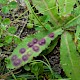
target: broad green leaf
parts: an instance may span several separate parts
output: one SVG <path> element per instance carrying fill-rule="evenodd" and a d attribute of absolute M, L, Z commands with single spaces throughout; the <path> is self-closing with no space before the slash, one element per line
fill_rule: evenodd
<path fill-rule="evenodd" d="M 79 80 L 80 78 L 80 57 L 76 50 L 76 47 L 72 39 L 72 35 L 68 32 L 64 32 L 61 37 L 61 41 L 60 50 L 60 62 L 63 69 L 66 74 L 70 79 L 71 77 L 71 80 Z"/>
<path fill-rule="evenodd" d="M 2 9 L 2 11 L 4 14 L 9 13 L 9 7 L 7 6 L 3 6 Z"/>
<path fill-rule="evenodd" d="M 5 18 L 2 23 L 5 25 L 9 25 L 10 23 L 10 19 L 9 18 Z"/>
<path fill-rule="evenodd" d="M 7 58 L 6 59 L 5 61 L 7 62 L 6 66 L 8 67 L 6 68 L 15 69 L 13 68 L 18 68 L 30 62 L 32 62 L 30 61 L 34 58 L 32 57 L 37 57 L 40 53 L 48 47 L 52 40 L 54 40 L 57 36 L 58 38 L 58 35 L 62 34 L 63 30 L 61 28 L 59 29 L 55 30 L 57 31 L 53 31 L 54 35 L 54 37 L 53 38 L 49 38 L 49 34 L 52 32 L 47 31 L 39 32 L 33 35 L 27 36 L 17 47 L 13 52 L 12 55 Z M 34 51 L 31 46 L 31 49 L 29 46 L 28 48 L 28 43 L 33 41 L 34 37 L 35 38 L 39 40 L 43 39 L 43 37 L 46 41 L 46 43 L 42 46 L 41 47 L 38 43 L 34 44 L 34 46 L 38 46 L 38 50 L 39 48 L 38 52 Z M 20 65 L 16 66 L 14 65 L 12 60 L 11 59 L 15 54 L 18 58 L 19 60 L 20 58 L 21 62 Z M 24 56 L 27 55 L 27 60 L 25 61 L 22 60 L 22 57 L 24 55 Z M 21 52 L 19 51 L 24 48 L 25 50 L 24 54 L 19 53 Z"/>
<path fill-rule="evenodd" d="M 14 34 L 16 32 L 16 28 L 13 26 L 11 26 L 8 28 L 8 32 L 12 34 Z"/>
<path fill-rule="evenodd" d="M 76 0 L 58 0 L 59 7 L 60 15 L 62 16 L 66 16 L 72 13 L 70 12 L 73 11 L 73 7 L 76 2 Z"/>

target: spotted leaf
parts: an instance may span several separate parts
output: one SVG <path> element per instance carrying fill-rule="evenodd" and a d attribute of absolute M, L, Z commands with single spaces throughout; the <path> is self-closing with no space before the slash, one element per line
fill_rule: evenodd
<path fill-rule="evenodd" d="M 51 42 L 53 40 L 59 35 L 62 33 L 62 29 L 58 29 L 58 30 L 51 32 L 46 31 L 40 32 L 30 36 L 26 37 L 22 42 L 23 43 L 20 43 L 10 56 L 7 58 L 6 59 L 7 65 L 6 63 L 7 68 L 12 69 L 17 68 L 23 66 L 28 63 L 34 58 L 32 57 L 37 57 L 42 51 L 46 49 Z M 32 46 L 27 45 L 30 43 L 34 43 L 33 44 Z"/>

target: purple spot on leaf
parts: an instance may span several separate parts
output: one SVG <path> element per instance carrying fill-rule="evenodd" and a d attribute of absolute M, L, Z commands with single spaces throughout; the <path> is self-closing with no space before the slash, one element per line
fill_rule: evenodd
<path fill-rule="evenodd" d="M 21 62 L 21 60 L 20 59 L 16 59 L 13 63 L 14 66 L 19 66 Z"/>
<path fill-rule="evenodd" d="M 32 47 L 33 51 L 38 52 L 39 51 L 39 47 L 38 46 L 34 46 Z"/>
<path fill-rule="evenodd" d="M 44 38 L 42 39 L 37 43 L 40 45 L 44 45 L 46 42 L 46 40 Z"/>
<path fill-rule="evenodd" d="M 33 44 L 37 43 L 38 41 L 38 39 L 34 38 L 32 42 L 33 42 Z"/>
<path fill-rule="evenodd" d="M 51 38 L 55 37 L 54 36 L 54 33 L 50 33 L 48 36 Z"/>
<path fill-rule="evenodd" d="M 27 61 L 28 59 L 28 55 L 23 55 L 22 58 L 23 61 Z"/>
<path fill-rule="evenodd" d="M 32 47 L 33 45 L 32 41 L 31 43 L 30 41 L 28 44 L 28 47 Z"/>
<path fill-rule="evenodd" d="M 25 48 L 21 48 L 19 52 L 23 54 L 24 52 L 25 54 L 26 49 Z"/>
<path fill-rule="evenodd" d="M 13 55 L 11 59 L 13 62 L 16 58 L 17 60 L 17 56 L 15 55 Z"/>

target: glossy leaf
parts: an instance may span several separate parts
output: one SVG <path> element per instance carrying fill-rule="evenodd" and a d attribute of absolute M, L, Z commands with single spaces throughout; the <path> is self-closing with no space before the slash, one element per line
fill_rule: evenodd
<path fill-rule="evenodd" d="M 60 62 L 63 69 L 66 74 L 70 79 L 71 77 L 71 80 L 79 80 L 80 78 L 80 57 L 76 50 L 76 47 L 72 39 L 72 35 L 68 32 L 64 32 L 61 37 L 61 41 L 60 50 Z"/>

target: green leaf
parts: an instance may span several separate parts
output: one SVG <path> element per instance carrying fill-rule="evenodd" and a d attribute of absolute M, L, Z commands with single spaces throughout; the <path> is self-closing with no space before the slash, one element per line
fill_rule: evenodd
<path fill-rule="evenodd" d="M 6 44 L 7 43 L 11 43 L 12 41 L 13 36 L 6 36 L 5 39 Z"/>
<path fill-rule="evenodd" d="M 58 38 L 58 35 L 62 34 L 63 30 L 61 28 L 59 29 L 55 30 L 57 31 L 53 31 L 54 35 L 54 38 L 49 38 L 48 34 L 52 33 L 48 31 L 45 31 L 39 32 L 33 35 L 27 36 L 17 47 L 13 52 L 12 55 L 5 59 L 7 60 L 4 61 L 7 61 L 7 65 L 6 63 L 7 68 L 14 69 L 15 68 L 19 68 L 19 67 L 31 62 L 31 59 L 32 61 L 33 57 L 37 57 L 42 51 L 46 49 L 53 39 L 54 40 L 57 36 Z M 27 46 L 30 41 L 31 43 L 34 38 L 38 38 L 36 39 L 40 40 L 44 38 L 46 41 L 46 43 L 42 46 L 38 45 L 40 44 L 36 44 L 34 45 L 39 47 L 39 51 L 37 52 L 35 51 L 31 48 L 30 48 Z M 25 55 L 29 56 L 27 57 L 29 58 L 25 61 L 21 61 L 21 64 L 18 66 L 16 66 L 14 65 L 12 60 L 11 59 L 13 55 L 19 56 L 17 57 L 22 60 L 22 56 Z M 20 53 L 20 49 L 23 49 L 21 48 L 25 48 L 26 51 L 25 51 L 23 55 Z M 16 53 L 17 53 L 17 54 L 16 55 Z"/>
<path fill-rule="evenodd" d="M 14 35 L 13 39 L 16 44 L 20 44 L 21 43 L 21 39 L 15 36 Z"/>
<path fill-rule="evenodd" d="M 80 53 L 80 25 L 78 25 L 76 29 L 75 38 L 75 43 L 77 43 L 76 46 L 77 44 L 77 49 Z"/>
<path fill-rule="evenodd" d="M 10 19 L 9 18 L 5 18 L 2 23 L 5 25 L 9 25 L 10 23 Z"/>
<path fill-rule="evenodd" d="M 80 6 L 79 6 L 73 10 L 72 13 L 75 17 L 76 16 L 80 14 Z"/>
<path fill-rule="evenodd" d="M 78 25 L 76 29 L 76 31 L 75 36 L 76 40 L 80 40 L 80 25 Z"/>
<path fill-rule="evenodd" d="M 78 40 L 77 43 L 77 49 L 79 52 L 80 54 L 80 40 Z"/>
<path fill-rule="evenodd" d="M 40 16 L 40 20 L 44 23 L 49 21 L 50 19 L 48 15 L 44 14 L 43 16 Z"/>
<path fill-rule="evenodd" d="M 12 1 L 7 5 L 12 9 L 14 9 L 18 7 L 18 6 L 17 2 L 13 1 Z"/>
<path fill-rule="evenodd" d="M 17 29 L 13 26 L 11 26 L 8 28 L 8 32 L 12 34 L 14 34 L 15 33 Z"/>
<path fill-rule="evenodd" d="M 42 52 L 42 56 L 44 54 L 45 55 L 50 54 L 48 53 L 52 52 L 53 48 L 54 49 L 58 42 L 59 37 L 57 38 L 51 42 L 51 43 L 47 49 Z"/>
<path fill-rule="evenodd" d="M 37 78 L 39 74 L 43 73 L 43 63 L 41 62 L 35 62 L 31 63 L 31 72 L 34 73 L 34 74 Z"/>
<path fill-rule="evenodd" d="M 2 20 L 2 16 L 0 16 L 0 24 Z"/>
<path fill-rule="evenodd" d="M 27 23 L 27 27 L 28 29 L 32 29 L 33 28 L 33 24 L 29 23 Z"/>
<path fill-rule="evenodd" d="M 76 50 L 76 47 L 72 39 L 72 35 L 68 32 L 64 32 L 61 37 L 61 41 L 60 50 L 60 62 L 63 69 L 66 74 L 70 79 L 71 77 L 71 80 L 79 80 L 80 78 L 80 57 Z"/>
<path fill-rule="evenodd" d="M 0 47 L 1 47 L 5 44 L 2 43 L 0 43 Z"/>
<path fill-rule="evenodd" d="M 1 25 L 1 29 L 4 30 L 6 30 L 6 25 L 5 27 L 2 23 Z"/>
<path fill-rule="evenodd" d="M 6 0 L 0 0 L 0 4 L 5 4 L 9 1 Z"/>
<path fill-rule="evenodd" d="M 25 65 L 24 68 L 26 71 L 30 71 L 30 67 L 27 65 Z"/>
<path fill-rule="evenodd" d="M 7 6 L 3 6 L 2 9 L 2 11 L 4 14 L 9 13 L 9 7 Z"/>
<path fill-rule="evenodd" d="M 19 78 L 16 79 L 18 80 L 27 80 L 27 78 L 21 77 Z"/>
<path fill-rule="evenodd" d="M 47 30 L 52 31 L 53 30 L 50 24 L 46 24 L 45 27 Z"/>
<path fill-rule="evenodd" d="M 36 26 L 35 29 L 37 31 L 43 31 L 43 27 L 39 26 Z"/>
<path fill-rule="evenodd" d="M 65 28 L 69 28 L 74 26 L 80 25 L 80 14 L 79 13 L 80 13 L 80 11 L 79 10 L 80 9 L 80 6 L 79 9 L 78 8 L 75 10 L 75 13 L 76 11 L 78 12 L 77 15 L 76 14 L 74 14 L 74 17 L 70 20 L 64 26 Z M 77 10 L 78 10 L 78 11 Z M 75 16 L 76 15 L 76 16 Z"/>
<path fill-rule="evenodd" d="M 56 1 L 54 0 L 55 1 L 51 0 L 32 0 L 33 4 L 33 7 L 34 5 L 39 12 L 40 13 L 41 13 L 45 15 L 46 14 L 50 22 L 51 21 L 53 25 L 54 22 L 54 25 L 58 25 L 58 21 L 56 20 L 61 18 L 59 17 L 58 13 L 58 10 L 56 5 Z M 28 7 L 30 11 L 31 12 L 32 12 L 30 8 L 29 1 L 27 0 L 25 2 Z M 42 5 L 43 2 L 44 5 Z M 58 20 L 60 21 L 62 20 Z M 56 18 L 57 18 L 57 19 L 56 19 Z"/>
<path fill-rule="evenodd" d="M 73 11 L 73 7 L 76 2 L 76 0 L 58 0 L 59 8 L 59 10 L 60 14 L 59 12 L 60 16 L 66 16 L 72 13 L 70 12 Z"/>

